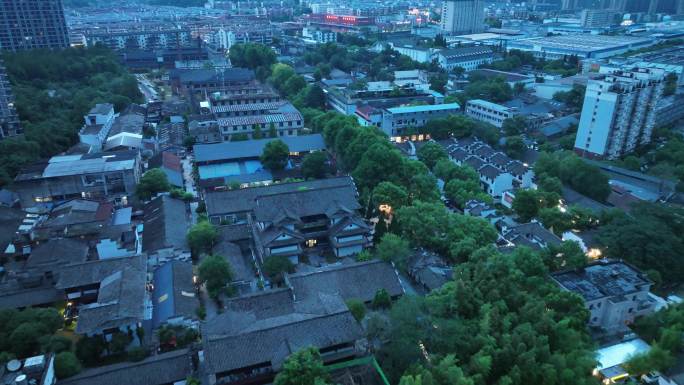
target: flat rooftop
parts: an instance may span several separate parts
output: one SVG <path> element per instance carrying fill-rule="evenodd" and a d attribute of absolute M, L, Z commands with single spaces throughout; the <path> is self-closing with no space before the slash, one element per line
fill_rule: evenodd
<path fill-rule="evenodd" d="M 630 294 L 642 290 L 641 287 L 645 285 L 650 285 L 651 281 L 647 279 L 645 275 L 635 268 L 621 261 L 612 261 L 602 260 L 590 264 L 583 268 L 552 273 L 551 276 L 558 284 L 567 290 L 581 295 L 586 301 L 590 301 L 606 297 L 613 297 Z"/>
<path fill-rule="evenodd" d="M 387 111 L 394 114 L 409 113 L 415 113 L 431 111 L 439 111 L 458 110 L 461 106 L 457 103 L 444 103 L 446 104 L 426 105 L 408 106 L 388 108 Z"/>
<path fill-rule="evenodd" d="M 517 40 L 511 43 L 511 48 L 522 46 L 528 46 L 537 50 L 547 50 L 551 49 L 572 50 L 582 52 L 590 52 L 614 49 L 628 48 L 634 45 L 643 45 L 654 41 L 649 38 L 643 38 L 623 36 L 591 35 L 584 34 L 580 38 L 575 35 L 562 35 L 546 37 L 537 37 Z"/>
<path fill-rule="evenodd" d="M 109 172 L 129 170 L 134 168 L 137 161 L 137 151 L 121 151 L 116 152 L 89 154 L 68 155 L 56 156 L 51 158 L 46 162 L 37 163 L 26 168 L 15 178 L 15 181 L 24 181 L 38 179 Z"/>

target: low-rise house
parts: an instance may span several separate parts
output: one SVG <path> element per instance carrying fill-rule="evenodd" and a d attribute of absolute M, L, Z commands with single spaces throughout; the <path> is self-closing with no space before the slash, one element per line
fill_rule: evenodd
<path fill-rule="evenodd" d="M 92 147 L 96 150 L 101 150 L 111 129 L 115 119 L 114 104 L 104 103 L 106 104 L 96 104 L 84 117 L 84 125 L 79 132 L 79 141 Z"/>
<path fill-rule="evenodd" d="M 203 352 L 206 372 L 211 384 L 266 384 L 271 382 L 289 355 L 304 348 L 312 346 L 318 348 L 324 363 L 347 361 L 366 354 L 366 345 L 362 327 L 354 318 L 340 296 L 314 293 L 302 300 L 289 288 L 262 292 L 229 300 L 226 304 L 226 311 L 203 325 Z"/>
<path fill-rule="evenodd" d="M 378 291 L 385 290 L 393 300 L 405 294 L 398 277 L 397 272 L 391 264 L 378 260 L 367 261 L 367 262 L 344 264 L 319 268 L 309 272 L 290 274 L 286 275 L 285 280 L 287 285 L 293 288 L 295 294 L 301 299 L 319 294 L 338 295 L 344 300 L 357 299 L 370 305 Z"/>
<path fill-rule="evenodd" d="M 165 174 L 170 185 L 182 189 L 184 188 L 184 183 L 182 162 L 180 157 L 172 152 L 164 151 L 152 157 L 148 162 L 149 169 L 156 168 L 160 168 Z"/>
<path fill-rule="evenodd" d="M 498 70 L 481 68 L 482 69 L 476 69 L 468 72 L 468 77 L 482 77 L 490 79 L 491 78 L 503 78 L 505 82 L 509 84 L 513 88 L 517 84 L 523 84 L 527 88 L 533 86 L 535 83 L 535 77 L 530 75 L 526 75 L 518 73 L 502 71 Z"/>
<path fill-rule="evenodd" d="M 122 384 L 133 385 L 158 385 L 181 384 L 196 371 L 193 361 L 192 352 L 188 349 L 183 349 L 155 355 L 138 362 L 126 362 L 86 369 L 74 376 L 58 381 L 57 385 L 118 385 Z"/>
<path fill-rule="evenodd" d="M 651 314 L 654 310 L 655 302 L 649 295 L 650 289 L 653 283 L 638 269 L 624 262 L 603 259 L 592 263 L 582 268 L 551 273 L 551 278 L 562 288 L 579 295 L 585 300 L 585 305 L 590 312 L 589 326 L 606 333 L 619 333 L 627 330 L 627 325 L 633 322 L 636 317 Z"/>
<path fill-rule="evenodd" d="M 457 67 L 461 67 L 466 71 L 470 71 L 476 69 L 480 66 L 486 64 L 492 64 L 494 57 L 494 53 L 490 47 L 484 46 L 472 46 L 468 47 L 462 47 L 445 49 L 438 51 L 435 55 L 435 57 L 442 68 L 450 72 Z"/>
<path fill-rule="evenodd" d="M 228 68 L 219 70 L 211 69 L 180 69 L 170 71 L 170 77 L 173 93 L 181 95 L 204 95 L 215 92 L 224 92 L 236 89 L 247 89 L 251 87 L 256 83 L 254 71 L 242 68 Z"/>
<path fill-rule="evenodd" d="M 502 216 L 497 213 L 497 209 L 484 202 L 476 200 L 469 200 L 464 207 L 464 214 L 485 219 L 492 224 L 496 223 Z"/>
<path fill-rule="evenodd" d="M 297 264 L 299 256 L 305 253 L 325 253 L 330 252 L 337 257 L 341 257 L 358 253 L 370 243 L 370 228 L 356 211 L 360 208 L 355 185 L 350 177 L 338 177 L 328 179 L 289 183 L 275 184 L 267 186 L 245 188 L 236 190 L 207 192 L 206 197 L 207 213 L 211 222 L 215 224 L 247 223 L 251 226 L 257 254 L 260 260 L 272 255 L 286 256 Z"/>
<path fill-rule="evenodd" d="M 445 260 L 440 256 L 424 249 L 420 249 L 415 251 L 408 261 L 407 272 L 410 277 L 424 289 L 428 292 L 439 288 L 452 279 L 453 275 L 453 268 L 447 264 Z"/>
<path fill-rule="evenodd" d="M 198 167 L 200 186 L 207 188 L 218 186 L 224 186 L 232 182 L 237 182 L 243 185 L 262 183 L 269 183 L 275 179 L 271 171 L 263 167 L 260 161 L 260 157 L 263 153 L 265 146 L 277 138 L 269 138 L 247 141 L 215 143 L 211 144 L 199 144 L 194 146 L 195 163 Z M 322 135 L 317 134 L 297 136 L 289 136 L 278 138 L 288 146 L 290 153 L 290 162 L 284 171 L 293 170 L 305 155 L 314 152 L 327 150 Z"/>
<path fill-rule="evenodd" d="M 290 102 L 284 101 L 279 102 L 239 104 L 212 106 L 212 112 L 216 118 L 223 141 L 230 141 L 237 135 L 246 135 L 250 138 L 254 139 L 257 126 L 264 137 L 272 127 L 278 137 L 293 136 L 297 136 L 304 127 L 304 120 L 302 115 Z"/>
<path fill-rule="evenodd" d="M 147 268 L 143 256 L 136 256 L 90 261 L 65 266 L 60 272 L 56 287 L 65 292 L 67 301 L 71 302 L 75 307 L 78 314 L 76 333 L 90 336 L 97 335 L 102 335 L 109 341 L 115 333 L 135 333 L 138 327 L 142 326 L 143 321 L 150 319 L 152 305 L 146 287 Z M 137 342 L 137 338 L 132 340 L 133 344 Z"/>
<path fill-rule="evenodd" d="M 515 112 L 514 110 L 508 107 L 481 99 L 472 99 L 467 102 L 466 107 L 466 115 L 476 120 L 489 123 L 499 128 L 503 127 L 503 121 L 514 116 Z"/>
<path fill-rule="evenodd" d="M 478 173 L 483 190 L 495 198 L 500 198 L 508 191 L 520 188 L 529 188 L 533 186 L 534 172 L 526 165 L 509 157 L 503 153 L 495 150 L 488 145 L 476 139 L 470 138 L 453 139 L 440 142 L 447 152 L 451 160 L 457 164 L 470 166 Z"/>
<path fill-rule="evenodd" d="M 173 198 L 168 195 L 161 195 L 146 203 L 144 208 L 142 249 L 149 257 L 147 262 L 151 265 L 163 264 L 168 261 L 177 259 L 190 260 L 190 249 L 187 243 L 186 235 L 191 223 L 186 203 L 182 200 Z"/>
<path fill-rule="evenodd" d="M 47 353 L 37 356 L 30 357 L 21 360 L 15 359 L 5 363 L 0 371 L 0 383 L 5 384 L 17 384 L 54 385 L 57 381 L 54 364 L 55 358 L 55 354 L 51 353 Z"/>
<path fill-rule="evenodd" d="M 50 204 L 82 197 L 86 199 L 99 198 L 112 199 L 116 198 L 126 201 L 128 197 L 133 195 L 141 174 L 141 164 L 139 151 L 123 151 L 119 152 L 56 156 L 46 161 L 39 162 L 22 169 L 15 179 L 15 187 L 20 199 L 22 207 L 26 208 L 46 204 Z"/>
<path fill-rule="evenodd" d="M 153 300 L 152 326 L 155 330 L 165 324 L 177 325 L 198 328 L 199 324 L 197 313 L 199 306 L 199 298 L 197 288 L 194 283 L 196 279 L 193 273 L 193 267 L 191 261 L 171 261 L 162 265 L 154 271 L 152 300 Z"/>
<path fill-rule="evenodd" d="M 546 248 L 550 246 L 558 246 L 562 241 L 560 238 L 550 231 L 545 228 L 538 222 L 533 220 L 532 222 L 511 226 L 506 226 L 502 227 L 501 232 L 504 239 L 516 246 L 524 246 L 538 250 Z"/>
<path fill-rule="evenodd" d="M 446 104 L 424 105 L 393 107 L 383 110 L 381 129 L 392 139 L 400 138 L 409 134 L 408 129 L 423 127 L 429 120 L 447 117 L 460 111 L 460 107 L 458 103 L 448 103 Z"/>

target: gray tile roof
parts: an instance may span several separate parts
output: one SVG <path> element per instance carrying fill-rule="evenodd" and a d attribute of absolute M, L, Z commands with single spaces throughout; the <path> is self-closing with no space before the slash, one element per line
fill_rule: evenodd
<path fill-rule="evenodd" d="M 545 228 L 538 222 L 533 221 L 533 222 L 521 224 L 510 229 L 504 234 L 507 239 L 516 245 L 519 243 L 536 248 L 545 247 L 552 245 L 558 245 L 563 241 L 550 231 Z"/>
<path fill-rule="evenodd" d="M 81 263 L 86 261 L 89 248 L 87 243 L 81 240 L 66 238 L 60 238 L 41 243 L 33 248 L 25 266 L 28 269 L 33 269 L 39 271 L 53 271 L 67 265 L 74 263 Z"/>
<path fill-rule="evenodd" d="M 287 275 L 287 281 L 298 297 L 322 293 L 341 296 L 344 300 L 359 299 L 365 302 L 372 301 L 377 291 L 384 288 L 392 297 L 403 295 L 404 291 L 394 268 L 388 263 L 377 260 L 372 261 L 321 268 L 311 272 Z"/>
<path fill-rule="evenodd" d="M 85 370 L 75 376 L 56 382 L 59 385 L 165 385 L 184 380 L 193 372 L 191 357 L 191 352 L 187 349 L 183 349 L 152 356 L 140 362 L 127 362 L 95 368 Z"/>
<path fill-rule="evenodd" d="M 172 248 L 189 251 L 186 239 L 186 235 L 190 226 L 190 222 L 187 217 L 186 208 L 186 203 L 181 200 L 173 198 L 167 195 L 161 195 L 151 201 L 144 206 L 144 212 L 143 250 L 149 253 L 161 249 L 168 248 Z"/>
<path fill-rule="evenodd" d="M 352 184 L 338 188 L 332 189 L 327 189 L 324 194 L 317 190 L 306 190 L 271 196 L 258 197 L 256 200 L 255 215 L 255 219 L 261 222 L 276 222 L 276 220 L 284 212 L 289 211 L 297 219 L 307 216 L 323 214 L 327 213 L 331 207 L 335 207 L 341 205 L 353 211 L 358 210 L 360 206 L 357 200 L 355 187 Z"/>
<path fill-rule="evenodd" d="M 345 188 L 348 186 L 354 186 L 353 181 L 350 176 L 343 176 L 332 178 L 306 181 L 302 182 L 282 183 L 259 187 L 253 187 L 235 190 L 215 192 L 215 191 L 207 192 L 205 198 L 207 209 L 208 216 L 251 211 L 256 208 L 256 199 L 271 196 L 299 191 L 316 190 L 325 195 L 330 189 Z"/>
<path fill-rule="evenodd" d="M 353 343 L 364 336 L 362 328 L 347 309 L 339 308 L 335 311 L 321 314 L 304 313 L 296 312 L 259 321 L 248 318 L 245 324 L 250 326 L 240 330 L 232 330 L 228 333 L 220 335 L 213 334 L 203 330 L 205 360 L 207 372 L 212 373 L 218 373 L 258 364 L 270 362 L 274 369 L 278 370 L 286 358 L 292 353 L 309 346 L 314 346 L 320 349 L 346 343 Z M 224 313 L 221 317 L 230 317 L 233 313 Z"/>
<path fill-rule="evenodd" d="M 147 271 L 145 262 L 142 256 L 130 257 L 130 262 L 118 270 L 104 277 L 100 282 L 97 302 L 79 307 L 79 318 L 77 323 L 76 332 L 80 334 L 96 334 L 108 329 L 141 322 L 145 316 L 146 280 Z"/>
<path fill-rule="evenodd" d="M 115 258 L 101 260 L 89 261 L 81 263 L 69 265 L 62 268 L 59 279 L 56 285 L 58 289 L 72 288 L 99 283 L 107 277 L 116 272 L 123 270 L 126 266 L 133 265 L 138 265 L 143 258 L 140 256 L 133 256 L 129 257 Z"/>

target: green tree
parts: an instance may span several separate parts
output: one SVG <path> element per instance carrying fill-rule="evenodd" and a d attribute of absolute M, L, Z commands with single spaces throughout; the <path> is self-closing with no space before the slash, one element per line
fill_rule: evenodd
<path fill-rule="evenodd" d="M 418 149 L 417 153 L 418 159 L 424 163 L 429 169 L 433 169 L 436 163 L 440 160 L 449 158 L 446 152 L 442 146 L 435 142 L 427 142 L 422 146 Z"/>
<path fill-rule="evenodd" d="M 394 210 L 408 204 L 409 198 L 407 191 L 402 187 L 390 182 L 385 181 L 378 184 L 373 190 L 373 195 L 372 193 L 374 208 L 378 207 L 381 205 L 389 205 Z"/>
<path fill-rule="evenodd" d="M 160 168 L 155 168 L 146 172 L 141 178 L 139 183 L 136 188 L 136 195 L 142 199 L 147 200 L 158 193 L 169 191 L 170 187 L 166 174 Z"/>
<path fill-rule="evenodd" d="M 201 220 L 190 229 L 187 234 L 187 241 L 190 248 L 195 255 L 205 252 L 210 252 L 218 239 L 218 232 L 212 224 L 205 220 Z"/>
<path fill-rule="evenodd" d="M 633 205 L 629 215 L 619 214 L 615 216 L 602 219 L 596 239 L 606 257 L 623 259 L 644 270 L 652 269 L 658 271 L 666 284 L 681 282 L 684 275 L 684 266 L 680 263 L 681 257 L 684 253 L 684 241 L 680 235 L 684 233 L 684 209 L 673 205 L 654 203 L 640 202 Z"/>
<path fill-rule="evenodd" d="M 378 309 L 386 309 L 391 307 L 391 297 L 387 291 L 383 287 L 376 292 L 374 297 L 372 303 L 373 308 Z"/>
<path fill-rule="evenodd" d="M 272 121 L 269 125 L 269 130 L 268 134 L 269 138 L 275 138 L 277 137 L 277 133 L 275 125 Z"/>
<path fill-rule="evenodd" d="M 360 322 L 364 318 L 366 313 L 366 309 L 365 305 L 362 300 L 356 299 L 350 299 L 346 301 L 346 304 L 352 314 L 356 320 Z"/>
<path fill-rule="evenodd" d="M 283 274 L 288 273 L 294 272 L 295 267 L 293 263 L 287 258 L 282 256 L 270 256 L 265 259 L 263 266 L 263 269 L 266 275 L 273 281 L 277 284 L 281 283 L 283 280 Z"/>
<path fill-rule="evenodd" d="M 516 192 L 512 207 L 521 222 L 527 222 L 536 217 L 539 211 L 541 205 L 538 194 L 533 190 L 519 190 Z"/>
<path fill-rule="evenodd" d="M 315 84 L 307 88 L 303 103 L 305 107 L 321 109 L 322 111 L 326 106 L 326 102 L 327 98 L 325 93 L 319 85 Z"/>
<path fill-rule="evenodd" d="M 268 169 L 274 171 L 283 170 L 287 164 L 289 153 L 289 147 L 281 140 L 277 139 L 267 143 L 260 158 L 263 165 Z"/>
<path fill-rule="evenodd" d="M 301 168 L 302 170 L 302 175 L 306 178 L 317 179 L 325 177 L 326 172 L 327 168 L 327 157 L 326 153 L 321 151 L 311 153 L 307 154 L 303 159 Z"/>
<path fill-rule="evenodd" d="M 445 185 L 444 190 L 445 196 L 453 202 L 459 207 L 463 208 L 469 200 L 478 200 L 487 203 L 492 203 L 492 198 L 482 190 L 479 180 L 467 179 L 468 180 L 456 179 L 452 179 Z"/>
<path fill-rule="evenodd" d="M 506 142 L 504 148 L 505 153 L 512 158 L 517 159 L 522 159 L 526 149 L 526 147 L 522 138 L 519 134 L 515 136 L 510 136 L 506 138 Z"/>
<path fill-rule="evenodd" d="M 59 353 L 55 356 L 54 366 L 55 370 L 55 374 L 59 380 L 64 379 L 73 376 L 77 374 L 81 371 L 81 365 L 76 356 L 71 352 L 67 351 Z"/>
<path fill-rule="evenodd" d="M 274 381 L 274 385 L 329 385 L 329 375 L 325 368 L 318 349 L 314 347 L 310 347 L 301 350 L 290 355 L 286 360 L 281 371 L 279 372 Z"/>
<path fill-rule="evenodd" d="M 95 366 L 100 363 L 101 357 L 105 349 L 105 342 L 101 336 L 97 336 L 87 337 L 87 336 L 79 339 L 76 344 L 76 354 L 79 360 L 87 366 Z"/>
<path fill-rule="evenodd" d="M 377 258 L 387 262 L 394 262 L 400 269 L 404 270 L 406 269 L 407 261 L 411 254 L 411 250 L 408 241 L 395 234 L 389 233 L 385 233 L 376 247 L 375 254 Z"/>
<path fill-rule="evenodd" d="M 233 272 L 227 260 L 223 256 L 217 255 L 209 255 L 202 260 L 199 266 L 199 281 L 203 284 L 205 284 L 209 295 L 216 300 L 224 291 L 226 287 L 233 279 Z"/>
<path fill-rule="evenodd" d="M 252 139 L 262 139 L 263 135 L 262 136 L 261 128 L 260 124 L 254 124 L 252 127 Z"/>
<path fill-rule="evenodd" d="M 512 117 L 505 119 L 502 124 L 502 129 L 506 136 L 514 136 L 519 135 L 526 132 L 528 123 L 527 118 L 523 115 L 516 115 Z"/>

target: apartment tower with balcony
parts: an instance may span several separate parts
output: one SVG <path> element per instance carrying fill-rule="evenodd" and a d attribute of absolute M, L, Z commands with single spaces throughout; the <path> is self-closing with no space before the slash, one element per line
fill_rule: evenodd
<path fill-rule="evenodd" d="M 588 81 L 578 130 L 575 142 L 575 150 L 579 155 L 591 158 L 616 159 L 635 150 L 639 146 L 650 143 L 656 119 L 656 108 L 663 93 L 666 72 L 660 69 L 642 68 L 601 69 L 604 74 L 601 78 Z"/>

